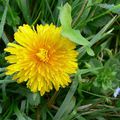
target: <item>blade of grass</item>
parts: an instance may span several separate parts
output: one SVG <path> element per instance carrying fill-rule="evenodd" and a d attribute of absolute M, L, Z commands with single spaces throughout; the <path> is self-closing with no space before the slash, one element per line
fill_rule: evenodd
<path fill-rule="evenodd" d="M 67 109 L 70 104 L 69 104 L 77 88 L 78 84 L 78 76 L 76 73 L 75 79 L 73 81 L 69 91 L 68 92 L 62 104 L 58 110 L 58 111 L 54 117 L 53 120 L 61 120 L 61 118 Z"/>
<path fill-rule="evenodd" d="M 37 17 L 32 24 L 33 27 L 35 24 L 36 24 L 40 17 L 41 13 L 41 11 L 40 11 Z"/>
<path fill-rule="evenodd" d="M 0 72 L 6 71 L 5 70 L 5 68 L 0 68 Z"/>
<path fill-rule="evenodd" d="M 12 80 L 0 80 L 0 84 L 1 84 L 8 83 L 6 84 L 10 83 L 14 83 L 16 81 Z"/>
<path fill-rule="evenodd" d="M 51 16 L 53 22 L 55 25 L 55 21 L 53 16 L 52 11 L 48 2 L 48 0 L 45 0 L 47 7 Z"/>
<path fill-rule="evenodd" d="M 2 36 L 4 27 L 6 18 L 8 8 L 9 0 L 7 0 L 6 3 L 5 9 L 3 13 L 0 25 L 0 39 Z"/>
<path fill-rule="evenodd" d="M 12 80 L 10 76 L 6 76 L 3 80 L 0 80 L 0 84 L 6 84 L 15 82 L 17 81 Z"/>
<path fill-rule="evenodd" d="M 5 116 L 4 120 L 8 120 L 11 115 L 13 111 L 13 102 L 11 106 L 10 106 L 8 114 Z"/>
<path fill-rule="evenodd" d="M 8 107 L 7 111 L 4 112 L 3 116 L 0 117 L 0 120 L 8 120 L 8 119 L 11 115 L 13 111 L 13 103 Z"/>
<path fill-rule="evenodd" d="M 71 113 L 75 106 L 76 102 L 76 98 L 74 97 L 73 96 L 70 102 L 66 112 L 64 114 L 60 120 L 71 120 L 69 113 L 70 114 Z"/>
<path fill-rule="evenodd" d="M 31 20 L 29 6 L 29 1 L 25 0 L 16 0 L 17 3 L 22 13 L 25 20 L 28 24 L 31 24 Z"/>
<path fill-rule="evenodd" d="M 87 5 L 88 1 L 89 0 L 85 0 L 83 4 L 82 8 L 80 8 L 80 10 L 75 20 L 73 21 L 72 26 L 74 26 L 81 16 L 84 10 L 86 5 Z"/>
<path fill-rule="evenodd" d="M 6 32 L 3 32 L 2 37 L 2 39 L 6 45 L 7 47 L 7 45 L 9 42 L 9 41 L 5 33 Z"/>
<path fill-rule="evenodd" d="M 14 111 L 18 119 L 19 120 L 26 120 L 24 116 L 23 116 L 21 112 L 18 108 L 16 104 L 14 106 Z"/>
<path fill-rule="evenodd" d="M 84 69 L 79 70 L 79 72 L 82 76 L 82 74 L 87 74 L 85 73 L 96 71 L 102 69 L 104 67 L 98 67 L 96 68 Z"/>
<path fill-rule="evenodd" d="M 5 75 L 5 73 L 1 73 L 0 76 L 0 77 L 4 77 Z"/>
<path fill-rule="evenodd" d="M 107 35 L 112 32 L 113 29 L 110 30 L 110 31 L 106 32 L 107 29 L 115 22 L 116 19 L 118 18 L 116 16 L 111 19 L 90 41 L 91 44 L 90 45 L 90 47 L 93 46 L 97 42 Z M 80 59 L 85 54 L 86 51 L 85 51 L 85 47 L 84 46 L 77 50 L 80 52 L 80 55 L 79 56 L 78 59 Z M 106 33 L 105 32 L 106 32 Z"/>

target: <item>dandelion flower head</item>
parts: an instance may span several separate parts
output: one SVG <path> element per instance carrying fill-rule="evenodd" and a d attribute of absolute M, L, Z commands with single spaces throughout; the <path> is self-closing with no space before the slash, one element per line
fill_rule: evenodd
<path fill-rule="evenodd" d="M 5 51 L 10 53 L 10 55 L 6 57 L 6 59 L 10 64 L 6 69 L 6 73 L 7 75 L 11 75 L 13 76 L 13 80 L 15 80 L 19 83 L 26 82 L 28 88 L 33 92 L 41 91 L 40 92 L 42 96 L 46 92 L 48 92 L 54 88 L 58 91 L 60 87 L 63 87 L 68 86 L 71 81 L 69 75 L 75 73 L 77 68 L 77 64 L 76 60 L 77 52 L 73 49 L 75 49 L 76 45 L 68 39 L 63 37 L 60 33 L 61 33 L 61 27 L 56 27 L 55 25 L 51 24 L 50 25 L 46 24 L 47 25 L 37 25 L 36 27 L 36 31 L 34 27 L 32 28 L 28 25 L 26 25 L 20 26 L 14 36 L 16 43 L 8 43 L 8 47 L 4 49 L 6 50 Z"/>

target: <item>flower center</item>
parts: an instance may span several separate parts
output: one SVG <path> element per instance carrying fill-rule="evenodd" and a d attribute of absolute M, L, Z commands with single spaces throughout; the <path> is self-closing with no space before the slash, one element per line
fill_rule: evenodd
<path fill-rule="evenodd" d="M 38 50 L 40 51 L 39 52 L 35 54 L 39 57 L 40 60 L 44 62 L 47 61 L 48 61 L 48 50 L 42 48 Z"/>

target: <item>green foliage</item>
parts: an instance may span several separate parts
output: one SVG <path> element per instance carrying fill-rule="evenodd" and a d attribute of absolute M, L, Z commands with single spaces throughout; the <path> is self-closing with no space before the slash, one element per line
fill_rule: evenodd
<path fill-rule="evenodd" d="M 120 86 L 120 26 L 120 17 L 119 19 L 120 11 L 120 0 L 35 0 L 0 0 L 0 66 L 0 120 L 39 120 L 40 117 L 43 120 L 119 120 L 120 118 L 119 112 L 120 108 L 119 95 L 116 99 L 112 96 L 116 88 Z M 25 83 L 19 84 L 12 80 L 12 76 L 5 76 L 5 67 L 8 65 L 5 60 L 6 53 L 4 51 L 5 46 L 6 48 L 8 42 L 14 42 L 14 33 L 19 25 L 26 24 L 32 25 L 43 24 L 47 24 L 53 23 L 58 26 L 62 26 L 62 32 L 61 34 L 77 44 L 76 50 L 79 52 L 78 59 L 78 64 L 79 68 L 76 74 L 71 75 L 72 82 L 69 87 L 62 89 L 56 93 L 54 90 L 47 94 L 41 97 L 39 93 L 31 93 L 27 87 L 23 84 Z"/>
<path fill-rule="evenodd" d="M 100 72 L 97 76 L 94 83 L 93 82 L 94 86 L 95 86 L 99 88 L 99 89 L 103 89 L 104 91 L 109 89 L 113 88 L 112 83 L 113 81 L 114 83 L 116 79 L 115 75 L 116 77 L 116 72 L 113 72 L 115 71 L 110 68 L 105 68 L 100 71 L 98 72 Z"/>
<path fill-rule="evenodd" d="M 6 5 L 1 19 L 0 28 L 0 38 L 1 38 L 3 31 L 6 18 L 8 8 L 8 4 L 9 0 L 6 2 Z"/>
<path fill-rule="evenodd" d="M 92 56 L 94 55 L 94 53 L 90 47 L 89 48 L 90 44 L 88 40 L 87 42 L 87 38 L 86 40 L 80 33 L 79 30 L 72 29 L 71 25 L 72 21 L 71 12 L 71 7 L 67 2 L 63 7 L 59 8 L 60 10 L 60 21 L 62 26 L 62 30 L 61 34 L 65 37 L 70 39 L 72 41 L 80 45 L 84 45 L 86 49 L 88 54 Z"/>
<path fill-rule="evenodd" d="M 28 94 L 27 95 L 27 99 L 30 105 L 35 105 L 36 106 L 40 104 L 40 94 L 38 93 L 30 93 Z"/>
<path fill-rule="evenodd" d="M 0 56 L 0 67 L 5 67 L 7 64 L 5 60 L 5 55 L 6 57 L 5 53 L 1 53 Z"/>
<path fill-rule="evenodd" d="M 30 13 L 29 6 L 29 2 L 26 0 L 16 0 L 17 4 L 18 4 L 19 8 L 21 11 L 25 20 L 25 23 L 26 21 L 29 25 L 31 22 Z"/>

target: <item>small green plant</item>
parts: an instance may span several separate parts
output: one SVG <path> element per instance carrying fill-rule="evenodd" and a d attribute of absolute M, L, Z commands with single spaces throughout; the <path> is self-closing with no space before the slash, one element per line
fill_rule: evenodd
<path fill-rule="evenodd" d="M 120 118 L 119 112 L 120 110 L 119 94 L 120 80 L 120 25 L 120 0 L 35 0 L 0 0 L 0 120 L 119 120 Z M 77 47 L 74 50 L 78 52 L 77 61 L 78 65 L 78 69 L 76 73 L 70 75 L 71 82 L 70 85 L 65 88 L 60 87 L 59 91 L 51 90 L 51 92 L 41 96 L 39 92 L 33 93 L 26 87 L 25 83 L 19 84 L 13 79 L 14 74 L 12 75 L 6 75 L 6 69 L 9 65 L 4 58 L 10 55 L 3 50 L 8 47 L 8 43 L 13 43 L 20 45 L 14 41 L 14 33 L 17 31 L 18 27 L 24 25 L 22 24 L 27 24 L 32 27 L 36 26 L 32 29 L 36 29 L 37 24 L 41 24 L 43 25 L 52 23 L 60 28 L 61 25 L 61 35 L 67 38 L 71 41 L 75 43 Z M 65 42 L 62 48 L 65 49 L 67 44 Z M 74 56 L 68 57 L 72 61 Z M 69 60 L 68 60 L 61 69 L 65 69 L 64 67 Z M 59 66 L 59 65 L 55 67 L 57 72 Z M 22 55 L 22 50 L 17 51 Z M 44 65 L 41 69 L 45 69 Z M 57 44 L 59 49 L 60 44 Z M 41 51 L 45 54 L 47 52 Z M 64 55 L 65 59 L 67 57 Z M 30 37 L 32 36 L 30 33 Z M 53 37 L 52 35 L 49 37 Z M 29 70 L 33 68 L 31 67 Z M 46 77 L 48 77 L 46 73 Z M 69 75 L 69 69 L 68 72 Z"/>

